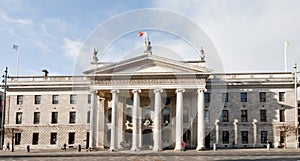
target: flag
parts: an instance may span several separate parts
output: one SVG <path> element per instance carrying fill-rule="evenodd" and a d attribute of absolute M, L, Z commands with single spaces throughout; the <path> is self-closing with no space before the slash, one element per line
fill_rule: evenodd
<path fill-rule="evenodd" d="M 284 42 L 284 46 L 287 47 L 289 46 L 289 42 L 285 41 Z"/>
<path fill-rule="evenodd" d="M 18 50 L 18 45 L 14 44 L 13 45 L 12 49 L 16 50 L 17 52 Z"/>
<path fill-rule="evenodd" d="M 138 32 L 138 36 L 141 37 L 144 35 L 144 32 Z"/>

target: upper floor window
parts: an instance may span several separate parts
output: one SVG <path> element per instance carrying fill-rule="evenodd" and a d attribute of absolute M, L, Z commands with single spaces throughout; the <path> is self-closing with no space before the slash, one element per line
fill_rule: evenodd
<path fill-rule="evenodd" d="M 228 93 L 222 93 L 222 102 L 228 102 Z"/>
<path fill-rule="evenodd" d="M 91 112 L 90 109 L 87 113 L 87 123 L 90 123 L 90 116 Z"/>
<path fill-rule="evenodd" d="M 22 124 L 22 112 L 17 112 L 16 115 L 16 124 Z"/>
<path fill-rule="evenodd" d="M 17 95 L 17 105 L 19 105 L 23 104 L 23 95 Z"/>
<path fill-rule="evenodd" d="M 52 104 L 58 104 L 59 100 L 58 99 L 58 95 L 53 95 L 52 98 Z"/>
<path fill-rule="evenodd" d="M 211 122 L 210 121 L 210 114 L 209 110 L 204 110 L 204 121 L 207 123 Z"/>
<path fill-rule="evenodd" d="M 259 94 L 260 102 L 266 102 L 266 92 L 260 92 Z"/>
<path fill-rule="evenodd" d="M 91 94 L 88 94 L 88 104 L 91 104 Z"/>
<path fill-rule="evenodd" d="M 241 110 L 241 122 L 247 122 L 247 110 Z"/>
<path fill-rule="evenodd" d="M 70 104 L 75 104 L 76 102 L 76 95 L 72 94 L 71 96 L 70 94 Z"/>
<path fill-rule="evenodd" d="M 283 109 L 284 110 L 279 110 L 280 120 L 280 122 L 285 122 L 285 110 Z"/>
<path fill-rule="evenodd" d="M 51 119 L 51 124 L 57 124 L 58 122 L 58 112 L 52 112 Z"/>
<path fill-rule="evenodd" d="M 267 114 L 266 110 L 260 110 L 260 121 L 262 122 L 266 122 L 267 120 Z"/>
<path fill-rule="evenodd" d="M 285 100 L 285 92 L 279 92 L 279 100 L 280 102 L 284 102 Z"/>
<path fill-rule="evenodd" d="M 35 95 L 34 102 L 36 104 L 40 104 L 41 102 L 41 95 Z"/>
<path fill-rule="evenodd" d="M 75 111 L 71 111 L 70 114 L 69 119 L 69 123 L 75 123 L 76 119 L 76 112 Z"/>
<path fill-rule="evenodd" d="M 204 93 L 204 101 L 206 102 L 210 102 L 210 93 Z"/>
<path fill-rule="evenodd" d="M 240 92 L 240 101 L 243 102 L 247 102 L 247 93 L 246 92 L 242 92 L 241 94 Z"/>
<path fill-rule="evenodd" d="M 34 112 L 34 119 L 33 124 L 39 124 L 40 122 L 40 112 Z"/>
<path fill-rule="evenodd" d="M 229 117 L 228 110 L 222 110 L 222 122 L 228 122 L 229 121 Z"/>

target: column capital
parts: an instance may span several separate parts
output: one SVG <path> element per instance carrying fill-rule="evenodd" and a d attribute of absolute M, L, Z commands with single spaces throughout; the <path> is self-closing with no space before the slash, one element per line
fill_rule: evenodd
<path fill-rule="evenodd" d="M 202 92 L 206 92 L 208 90 L 205 88 L 200 88 L 202 89 L 197 89 L 198 94 L 199 93 Z"/>
<path fill-rule="evenodd" d="M 96 94 L 97 92 L 98 91 L 94 89 L 90 89 L 89 92 L 92 93 Z"/>
<path fill-rule="evenodd" d="M 134 89 L 133 88 L 132 93 L 141 93 L 141 90 L 139 89 Z"/>
<path fill-rule="evenodd" d="M 119 93 L 119 90 L 115 89 L 113 89 L 109 92 L 114 93 Z"/>
<path fill-rule="evenodd" d="M 185 89 L 181 88 L 177 89 L 176 88 L 176 93 L 181 93 L 185 92 Z"/>
<path fill-rule="evenodd" d="M 163 91 L 163 89 L 159 88 L 157 88 L 153 90 L 154 92 L 155 93 L 159 93 L 157 92 L 162 93 Z"/>

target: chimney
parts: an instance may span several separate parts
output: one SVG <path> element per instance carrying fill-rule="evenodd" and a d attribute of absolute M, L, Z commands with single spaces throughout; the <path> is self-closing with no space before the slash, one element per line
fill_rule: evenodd
<path fill-rule="evenodd" d="M 43 69 L 42 72 L 43 72 L 43 76 L 46 77 L 47 77 L 49 72 L 45 69 Z"/>

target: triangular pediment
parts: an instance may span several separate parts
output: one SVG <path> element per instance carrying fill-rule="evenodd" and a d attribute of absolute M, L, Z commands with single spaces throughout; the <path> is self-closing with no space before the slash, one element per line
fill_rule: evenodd
<path fill-rule="evenodd" d="M 184 74 L 193 73 L 210 73 L 211 71 L 200 63 L 193 63 L 178 61 L 154 55 L 143 55 L 141 56 L 135 57 L 130 59 L 114 63 L 99 64 L 98 67 L 84 72 L 86 74 L 115 74 L 119 75 L 126 74 L 157 74 L 180 73 Z"/>

